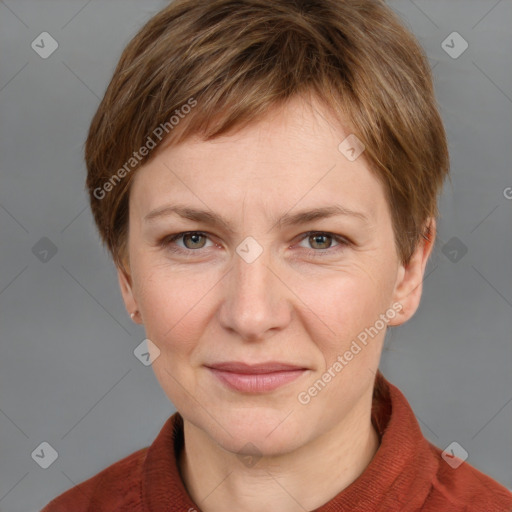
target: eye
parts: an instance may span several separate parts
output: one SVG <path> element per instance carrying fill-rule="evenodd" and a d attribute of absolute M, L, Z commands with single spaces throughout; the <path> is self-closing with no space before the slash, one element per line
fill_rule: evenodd
<path fill-rule="evenodd" d="M 212 242 L 210 246 L 205 245 L 209 238 L 209 234 L 198 231 L 192 231 L 190 232 L 182 232 L 164 237 L 159 243 L 160 246 L 174 253 L 192 257 L 196 253 L 200 254 L 200 250 L 217 245 Z M 313 257 L 330 255 L 341 250 L 352 243 L 344 237 L 327 232 L 321 232 L 313 231 L 302 234 L 301 243 L 307 241 L 314 249 L 305 251 Z M 184 245 L 177 244 L 180 240 Z M 334 241 L 338 245 L 332 245 Z"/>
<path fill-rule="evenodd" d="M 183 254 L 190 253 L 205 248 L 205 245 L 208 235 L 202 232 L 196 231 L 184 232 L 168 236 L 161 240 L 159 244 L 173 252 Z M 177 245 L 175 242 L 180 240 L 183 241 L 184 246 Z"/>
<path fill-rule="evenodd" d="M 308 232 L 302 238 L 301 242 L 306 241 L 312 246 L 314 250 L 310 250 L 307 252 L 314 256 L 323 256 L 343 249 L 351 243 L 348 240 L 338 235 L 326 232 Z M 334 240 L 339 245 L 331 245 Z"/>

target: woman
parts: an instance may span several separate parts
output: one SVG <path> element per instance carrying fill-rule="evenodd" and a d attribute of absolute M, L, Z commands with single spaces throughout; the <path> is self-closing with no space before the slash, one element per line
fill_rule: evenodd
<path fill-rule="evenodd" d="M 405 396 L 377 370 L 387 328 L 405 323 L 418 309 L 425 269 L 436 235 L 437 198 L 450 166 L 445 133 L 436 105 L 428 62 L 419 45 L 388 7 L 378 0 L 177 0 L 153 17 L 126 47 L 91 126 L 86 144 L 87 184 L 96 225 L 116 264 L 124 303 L 133 320 L 145 326 L 149 356 L 158 381 L 178 411 L 169 418 L 151 446 L 137 451 L 52 501 L 43 511 L 205 511 L 448 511 L 503 512 L 512 510 L 512 496 L 507 489 L 458 458 L 454 449 L 444 454 L 424 438 Z"/>

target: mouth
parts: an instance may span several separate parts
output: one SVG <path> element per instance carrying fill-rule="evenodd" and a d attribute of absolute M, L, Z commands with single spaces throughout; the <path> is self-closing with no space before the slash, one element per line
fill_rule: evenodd
<path fill-rule="evenodd" d="M 250 365 L 245 363 L 237 362 L 225 362 L 206 366 L 211 373 L 222 383 L 229 388 L 240 392 L 253 393 L 257 393 L 270 392 L 295 380 L 309 371 L 307 368 L 285 363 L 276 362 L 262 363 Z"/>

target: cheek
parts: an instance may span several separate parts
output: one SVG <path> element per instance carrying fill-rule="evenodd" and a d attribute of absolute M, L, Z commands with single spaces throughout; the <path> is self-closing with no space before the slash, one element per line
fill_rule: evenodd
<path fill-rule="evenodd" d="M 378 317 L 387 307 L 385 298 L 386 294 L 366 272 L 355 272 L 351 273 L 340 273 L 337 277 L 335 273 L 323 282 L 321 278 L 304 283 L 302 287 L 293 290 L 308 308 L 309 313 L 321 330 L 327 334 L 323 339 L 324 348 L 329 350 L 338 350 L 366 327 L 373 324 Z"/>
<path fill-rule="evenodd" d="M 156 343 L 162 352 L 171 353 L 176 356 L 178 352 L 185 354 L 193 349 L 199 338 L 210 313 L 208 302 L 210 300 L 212 288 L 219 279 L 208 279 L 207 274 L 200 277 L 189 272 L 172 271 L 167 267 L 153 267 L 151 272 L 143 273 L 139 276 L 138 302 L 143 318 L 147 337 Z"/>
<path fill-rule="evenodd" d="M 142 286 L 139 304 L 143 319 L 146 335 L 158 348 L 160 352 L 152 365 L 155 376 L 173 404 L 182 410 L 186 408 L 191 395 L 199 397 L 201 392 L 195 387 L 195 382 L 190 371 L 190 363 L 199 341 L 203 335 L 208 316 L 208 291 L 212 285 L 208 286 L 203 280 L 195 278 L 191 275 L 160 268 L 155 268 L 150 275 L 146 275 Z"/>

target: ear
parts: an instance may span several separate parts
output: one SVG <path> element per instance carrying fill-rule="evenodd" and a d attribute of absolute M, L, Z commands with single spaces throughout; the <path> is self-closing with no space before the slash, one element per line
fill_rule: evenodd
<path fill-rule="evenodd" d="M 393 296 L 394 303 L 399 303 L 402 307 L 401 314 L 390 320 L 389 325 L 399 325 L 409 320 L 414 314 L 419 306 L 422 293 L 422 288 L 426 264 L 431 253 L 434 244 L 436 233 L 436 222 L 434 218 L 429 218 L 425 225 L 424 234 L 420 239 L 416 248 L 408 264 L 406 265 L 401 264 L 398 271 L 397 280 Z"/>
<path fill-rule="evenodd" d="M 137 302 L 133 293 L 132 282 L 131 276 L 127 270 L 121 266 L 117 266 L 118 279 L 122 296 L 126 309 L 129 314 L 134 313 L 133 321 L 140 324 L 140 314 L 138 308 Z"/>

